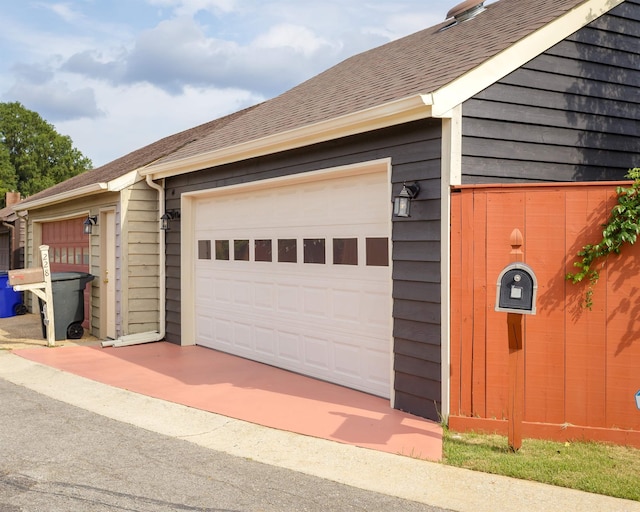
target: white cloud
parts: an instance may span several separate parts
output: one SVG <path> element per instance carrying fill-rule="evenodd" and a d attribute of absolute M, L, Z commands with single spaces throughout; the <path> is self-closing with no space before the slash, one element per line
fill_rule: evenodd
<path fill-rule="evenodd" d="M 52 3 L 38 2 L 34 4 L 39 7 L 50 11 L 54 13 L 67 23 L 77 23 L 78 21 L 82 21 L 86 18 L 79 12 L 75 11 L 69 3 Z"/>
<path fill-rule="evenodd" d="M 140 34 L 131 50 L 122 49 L 122 54 L 114 58 L 106 58 L 93 51 L 84 51 L 71 56 L 61 69 L 94 79 L 102 79 L 117 85 L 140 83 L 149 83 L 178 96 L 188 86 L 220 88 L 241 88 L 266 96 L 277 94 L 318 72 L 322 66 L 332 64 L 340 48 L 332 48 L 328 42 L 305 28 L 288 24 L 272 27 L 244 46 L 232 41 L 207 36 L 203 28 L 194 19 L 181 17 L 160 22 L 157 26 Z"/>
<path fill-rule="evenodd" d="M 235 9 L 237 2 L 234 0 L 148 0 L 149 4 L 154 6 L 172 8 L 177 16 L 192 16 L 201 11 L 222 12 L 228 13 Z"/>
<path fill-rule="evenodd" d="M 328 41 L 316 35 L 312 31 L 305 27 L 286 23 L 288 24 L 280 24 L 269 28 L 267 32 L 258 36 L 253 42 L 253 46 L 260 48 L 268 48 L 272 49 L 281 48 L 290 48 L 306 57 L 310 57 L 322 48 L 331 46 Z"/>
<path fill-rule="evenodd" d="M 106 87 L 99 84 L 91 84 L 94 88 L 100 104 L 104 106 L 109 123 L 98 122 L 85 118 L 55 123 L 56 128 L 61 133 L 70 135 L 76 147 L 92 160 L 96 167 L 167 136 L 223 116 L 259 102 L 264 99 L 239 90 L 206 90 L 189 87 L 185 88 L 184 93 L 178 97 L 173 96 L 148 84 L 141 84 L 124 87 Z"/>
<path fill-rule="evenodd" d="M 63 0 L 41 0 L 37 3 L 15 1 L 4 11 L 0 23 L 0 101 L 21 101 L 71 136 L 76 146 L 99 165 L 170 134 L 216 118 L 278 94 L 319 73 L 347 57 L 440 22 L 457 0 L 326 0 L 322 2 L 234 0 Z"/>
<path fill-rule="evenodd" d="M 67 82 L 60 81 L 51 81 L 39 84 L 23 82 L 17 82 L 12 89 L 8 91 L 7 95 L 21 102 L 26 108 L 37 112 L 45 119 L 50 122 L 62 120 L 85 118 L 93 119 L 105 115 L 98 108 L 93 88 L 85 87 L 72 89 Z"/>

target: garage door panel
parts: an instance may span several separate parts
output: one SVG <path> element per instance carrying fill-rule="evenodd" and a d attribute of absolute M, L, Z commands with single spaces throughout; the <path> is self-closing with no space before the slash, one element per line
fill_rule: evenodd
<path fill-rule="evenodd" d="M 246 281 L 241 281 L 239 280 L 234 282 L 231 290 L 233 294 L 233 303 L 239 306 L 245 306 L 252 307 L 254 306 L 253 295 L 252 287 L 250 283 Z"/>
<path fill-rule="evenodd" d="M 355 327 L 361 334 L 375 335 L 388 328 L 387 318 L 390 314 L 388 299 L 384 294 L 365 290 L 323 290 L 317 287 L 290 284 L 280 285 L 260 283 L 256 291 L 247 281 L 215 279 L 196 285 L 199 311 L 207 311 L 207 315 L 244 318 L 248 316 L 256 319 L 263 318 L 265 322 L 272 323 L 275 317 L 292 324 L 314 326 L 318 329 L 352 332 Z M 272 294 L 268 292 L 271 287 L 276 287 L 277 297 L 275 301 L 270 300 Z"/>
<path fill-rule="evenodd" d="M 369 362 L 363 369 L 369 381 L 381 385 L 388 383 L 390 370 L 389 361 L 387 354 L 389 347 L 385 347 L 386 351 L 380 351 L 366 350 L 365 360 Z"/>
<path fill-rule="evenodd" d="M 353 378 L 360 379 L 361 369 L 361 347 L 350 342 L 345 338 L 341 339 L 339 336 L 334 342 L 335 358 L 334 371 L 353 381 Z"/>
<path fill-rule="evenodd" d="M 339 321 L 356 325 L 360 324 L 360 315 L 359 306 L 360 292 L 355 290 L 333 290 L 334 318 Z"/>
<path fill-rule="evenodd" d="M 234 342 L 237 347 L 245 350 L 249 352 L 254 352 L 254 343 L 253 328 L 252 324 L 241 322 L 236 322 L 234 326 Z"/>
<path fill-rule="evenodd" d="M 203 251 L 211 257 L 195 260 L 196 343 L 387 397 L 390 392 L 391 326 L 391 274 L 389 266 L 367 265 L 368 236 L 388 241 L 390 235 L 389 188 L 385 172 L 263 190 L 255 190 L 199 199 L 195 203 L 196 242 L 212 247 L 229 247 L 229 252 Z M 278 261 L 279 240 L 295 240 L 295 262 Z M 338 244 L 338 264 L 334 264 L 334 239 Z M 241 254 L 233 252 L 236 246 L 246 250 Z"/>
<path fill-rule="evenodd" d="M 299 300 L 298 294 L 299 290 L 298 286 L 291 284 L 279 284 L 277 287 L 277 296 L 276 307 L 278 312 L 298 314 Z"/>
<path fill-rule="evenodd" d="M 329 372 L 332 370 L 331 357 L 330 341 L 324 338 L 309 336 L 304 336 L 304 363 L 323 372 Z"/>
<path fill-rule="evenodd" d="M 255 329 L 256 350 L 257 352 L 274 360 L 274 354 L 276 353 L 277 339 L 277 332 L 272 328 L 256 326 Z"/>
<path fill-rule="evenodd" d="M 325 320 L 329 319 L 329 314 L 328 310 L 329 302 L 327 299 L 328 291 L 326 288 L 306 286 L 301 286 L 302 296 L 302 308 L 304 316 L 310 316 L 320 320 Z"/>
<path fill-rule="evenodd" d="M 300 354 L 301 336 L 296 332 L 286 332 L 276 331 L 278 334 L 278 359 L 282 359 L 290 363 L 290 366 L 285 367 L 289 369 L 295 369 L 300 367 Z"/>
<path fill-rule="evenodd" d="M 204 324 L 210 328 L 209 332 L 204 333 L 203 339 L 207 339 L 210 340 L 216 344 L 229 349 L 233 349 L 233 322 L 229 320 L 215 319 L 215 322 L 207 322 Z"/>
<path fill-rule="evenodd" d="M 389 301 L 387 295 L 380 293 L 368 292 L 362 293 L 362 310 L 366 316 L 362 320 L 372 328 L 385 328 L 388 324 L 388 319 L 391 315 L 391 311 L 389 308 Z"/>
<path fill-rule="evenodd" d="M 198 326 L 199 335 L 201 342 L 206 343 L 212 343 L 214 340 L 212 334 L 220 330 L 219 327 L 214 329 L 213 320 L 211 317 L 205 316 L 199 313 L 196 317 L 196 322 Z"/>
<path fill-rule="evenodd" d="M 272 312 L 275 296 L 275 287 L 273 283 L 261 282 L 257 282 L 254 286 L 255 298 L 254 307 L 262 311 Z"/>
<path fill-rule="evenodd" d="M 215 280 L 213 277 L 203 283 L 203 289 L 206 293 L 201 294 L 201 295 L 205 301 L 205 306 L 207 303 L 211 306 L 217 303 L 220 304 L 231 304 L 232 302 L 234 282 L 223 277 L 219 277 Z M 208 297 L 208 292 L 214 291 L 214 295 L 212 298 Z"/>

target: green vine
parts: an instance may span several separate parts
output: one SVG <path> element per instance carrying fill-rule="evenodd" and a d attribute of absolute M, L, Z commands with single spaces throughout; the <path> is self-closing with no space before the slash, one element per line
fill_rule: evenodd
<path fill-rule="evenodd" d="M 587 279 L 589 283 L 583 304 L 585 308 L 591 309 L 593 304 L 593 288 L 600 278 L 599 269 L 604 264 L 604 260 L 598 267 L 595 260 L 606 259 L 610 253 L 619 254 L 624 243 L 634 244 L 640 233 L 640 168 L 629 169 L 626 177 L 633 180 L 632 186 L 628 187 L 620 186 L 616 188 L 618 203 L 612 210 L 608 222 L 603 225 L 602 240 L 595 245 L 587 244 L 576 255 L 582 259 L 573 263 L 579 270 L 574 273 L 567 273 L 566 278 L 575 284 Z"/>

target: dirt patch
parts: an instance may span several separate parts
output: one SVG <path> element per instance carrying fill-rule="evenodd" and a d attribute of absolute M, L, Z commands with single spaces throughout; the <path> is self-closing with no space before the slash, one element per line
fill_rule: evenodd
<path fill-rule="evenodd" d="M 19 348 L 34 347 L 42 346 L 47 348 L 47 341 L 43 335 L 40 315 L 33 314 L 29 314 L 15 316 L 6 318 L 0 318 L 0 350 L 11 350 Z M 100 345 L 100 340 L 85 331 L 83 338 L 76 340 L 62 340 L 56 341 L 56 346 L 83 345 Z"/>

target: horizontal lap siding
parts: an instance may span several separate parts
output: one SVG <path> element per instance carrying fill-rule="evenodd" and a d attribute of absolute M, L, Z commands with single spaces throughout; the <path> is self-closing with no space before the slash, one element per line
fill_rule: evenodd
<path fill-rule="evenodd" d="M 99 215 L 101 209 L 115 208 L 119 201 L 119 193 L 103 193 L 105 194 L 85 196 L 70 202 L 61 203 L 45 208 L 31 211 L 27 221 L 32 224 L 27 232 L 26 267 L 40 266 L 40 255 L 39 246 L 41 242 L 36 225 L 41 223 L 63 218 L 80 217 L 86 218 L 87 212 L 93 215 Z M 87 303 L 85 312 L 90 311 L 91 318 L 89 332 L 94 335 L 99 336 L 100 317 L 101 275 L 103 270 L 100 258 L 100 237 L 94 234 L 90 238 L 90 263 L 88 271 L 97 277 L 86 286 L 86 295 L 90 295 L 90 310 Z M 27 302 L 31 301 L 32 294 L 27 294 Z M 30 309 L 34 310 L 33 303 Z"/>
<path fill-rule="evenodd" d="M 421 187 L 420 196 L 412 203 L 412 218 L 394 221 L 392 230 L 393 252 L 393 276 L 396 407 L 421 416 L 437 419 L 441 401 L 440 338 L 440 166 L 440 121 L 431 120 L 417 122 L 316 145 L 302 149 L 166 179 L 167 209 L 180 208 L 180 198 L 182 193 L 254 181 L 391 157 L 393 193 L 399 193 L 403 181 L 418 181 Z M 180 243 L 179 222 L 173 222 L 167 236 L 167 341 L 180 343 Z"/>
<path fill-rule="evenodd" d="M 126 274 L 120 278 L 126 280 L 126 302 L 121 310 L 121 317 L 124 322 L 122 334 L 134 334 L 158 330 L 158 309 L 165 306 L 159 304 L 159 275 L 158 192 L 148 187 L 145 181 L 140 181 L 127 191 L 127 222 L 122 225 L 126 233 L 127 246 L 125 250 L 128 259 L 124 264 Z M 120 275 L 123 269 L 117 269 Z"/>
<path fill-rule="evenodd" d="M 622 4 L 466 102 L 463 107 L 463 183 L 481 184 L 503 182 L 552 181 L 558 182 L 608 180 L 622 179 L 628 169 L 639 165 L 640 107 L 640 2 L 633 0 Z"/>

